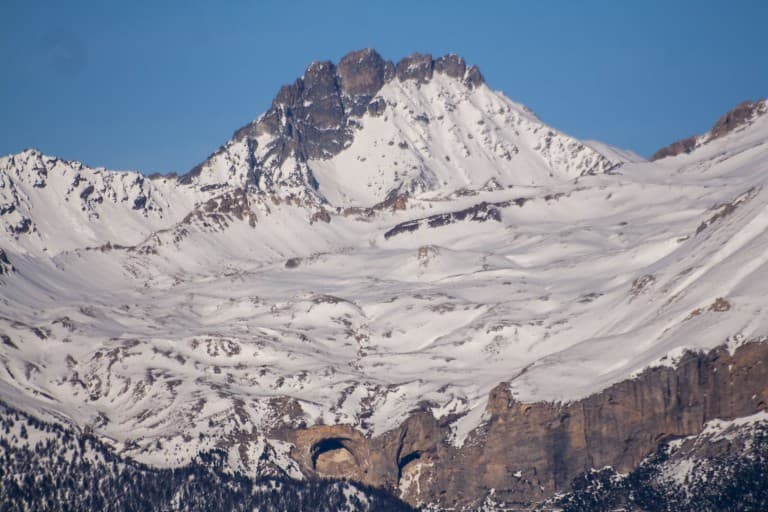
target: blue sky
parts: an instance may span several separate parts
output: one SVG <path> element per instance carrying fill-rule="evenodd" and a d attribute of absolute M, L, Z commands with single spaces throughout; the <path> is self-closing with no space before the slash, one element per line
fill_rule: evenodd
<path fill-rule="evenodd" d="M 348 51 L 374 46 L 385 58 L 396 60 L 412 52 L 457 53 L 479 66 L 490 86 L 533 109 L 544 122 L 579 138 L 600 140 L 647 155 L 676 139 L 707 130 L 718 116 L 742 100 L 768 96 L 768 39 L 765 35 L 768 6 L 766 1 L 495 1 L 375 1 L 210 2 L 0 1 L 0 155 L 30 147 L 95 166 L 151 172 L 187 171 L 228 139 L 233 131 L 266 110 L 280 85 L 294 81 L 312 60 L 337 60 Z"/>

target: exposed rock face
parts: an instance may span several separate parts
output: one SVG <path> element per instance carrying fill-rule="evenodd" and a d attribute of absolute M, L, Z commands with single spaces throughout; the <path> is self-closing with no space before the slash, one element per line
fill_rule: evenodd
<path fill-rule="evenodd" d="M 434 62 L 434 70 L 455 78 L 463 79 L 466 72 L 466 63 L 462 58 L 454 54 L 450 54 L 439 58 Z"/>
<path fill-rule="evenodd" d="M 716 418 L 731 419 L 768 409 L 768 343 L 756 342 L 743 345 L 732 354 L 723 347 L 704 354 L 686 354 L 676 368 L 662 367 L 647 370 L 637 378 L 619 383 L 593 396 L 568 404 L 522 403 L 515 400 L 504 383 L 491 392 L 486 411 L 488 421 L 472 432 L 460 448 L 448 443 L 452 418 L 435 419 L 428 411 L 416 412 L 396 430 L 374 438 L 367 438 L 349 425 L 321 426 L 280 433 L 296 446 L 291 455 L 307 473 L 325 476 L 342 476 L 399 491 L 402 497 L 413 504 L 430 503 L 459 508 L 477 506 L 494 489 L 494 499 L 509 504 L 527 505 L 542 500 L 567 487 L 577 475 L 592 468 L 611 466 L 622 473 L 633 469 L 664 440 L 701 433 L 706 422 Z"/>
<path fill-rule="evenodd" d="M 742 126 L 752 121 L 755 117 L 768 111 L 768 106 L 764 100 L 752 101 L 748 100 L 739 104 L 732 110 L 721 116 L 710 131 L 710 140 L 721 137 Z"/>
<path fill-rule="evenodd" d="M 468 87 L 475 87 L 481 85 L 484 81 L 482 75 L 476 66 L 469 66 L 468 68 L 464 59 L 454 54 L 449 54 L 434 61 L 434 71 L 458 79 L 463 80 Z"/>
<path fill-rule="evenodd" d="M 249 197 L 246 190 L 242 189 L 236 189 L 230 193 L 226 193 L 220 196 L 209 199 L 206 203 L 202 205 L 197 213 L 214 217 L 232 216 L 240 220 L 247 220 L 252 228 L 255 224 L 257 219 L 251 208 Z"/>
<path fill-rule="evenodd" d="M 303 76 L 291 85 L 283 86 L 274 101 L 271 108 L 262 118 L 242 128 L 235 133 L 234 139 L 252 138 L 264 132 L 280 136 L 293 144 L 287 144 L 301 158 L 328 158 L 342 150 L 351 138 L 350 118 L 363 115 L 383 85 L 397 76 L 400 81 L 413 80 L 425 83 L 431 79 L 435 71 L 478 85 L 483 81 L 475 67 L 470 68 L 471 74 L 467 74 L 467 68 L 463 59 L 455 55 L 449 55 L 435 60 L 428 54 L 415 53 L 402 59 L 397 65 L 385 60 L 373 49 L 364 49 L 346 54 L 335 67 L 332 62 L 316 62 L 310 65 Z M 376 105 L 371 109 L 375 111 L 383 107 Z"/>
<path fill-rule="evenodd" d="M 0 249 L 0 275 L 6 274 L 10 274 L 10 273 L 15 271 L 14 267 L 10 262 L 5 251 L 2 249 Z"/>
<path fill-rule="evenodd" d="M 415 80 L 420 83 L 425 83 L 432 79 L 434 68 L 434 62 L 430 54 L 423 55 L 416 52 L 398 62 L 396 68 L 396 75 L 398 79 L 402 81 L 411 80 Z"/>
<path fill-rule="evenodd" d="M 651 161 L 659 160 L 660 159 L 685 153 L 685 155 L 696 149 L 697 137 L 693 136 L 675 142 L 666 147 L 657 150 L 651 157 Z"/>
<path fill-rule="evenodd" d="M 384 237 L 388 239 L 399 234 L 413 232 L 423 227 L 435 228 L 462 221 L 483 222 L 490 220 L 500 222 L 501 220 L 501 213 L 499 208 L 510 206 L 513 203 L 507 201 L 494 203 L 483 202 L 473 206 L 454 212 L 433 215 L 425 218 L 402 222 L 385 232 Z"/>
<path fill-rule="evenodd" d="M 750 123 L 758 116 L 768 112 L 768 103 L 764 100 L 753 101 L 748 100 L 739 104 L 732 110 L 720 117 L 711 129 L 706 135 L 700 137 L 694 136 L 674 142 L 674 143 L 655 152 L 651 157 L 652 161 L 685 153 L 689 153 L 702 144 L 717 139 L 726 135 L 734 130 Z"/>
<path fill-rule="evenodd" d="M 470 66 L 467 70 L 465 79 L 465 83 L 472 87 L 476 87 L 484 83 L 484 78 L 481 73 L 478 67 L 474 66 Z"/>
<path fill-rule="evenodd" d="M 259 120 L 240 129 L 234 135 L 235 140 L 254 138 L 265 132 L 277 137 L 275 146 L 277 159 L 280 163 L 293 154 L 303 159 L 324 157 L 341 150 L 347 135 L 344 129 L 345 114 L 338 85 L 335 66 L 329 62 L 315 62 L 308 68 L 303 76 L 291 85 L 282 86 L 270 108 Z"/>
<path fill-rule="evenodd" d="M 441 73 L 464 82 L 468 87 L 474 87 L 483 83 L 483 78 L 476 66 L 467 67 L 465 60 L 453 53 L 434 60 L 430 54 L 423 55 L 417 52 L 399 61 L 396 67 L 396 76 L 400 81 L 414 80 L 420 83 L 426 83 L 432 79 L 434 73 Z"/>
<path fill-rule="evenodd" d="M 395 71 L 392 63 L 384 60 L 378 53 L 370 49 L 366 49 L 347 54 L 340 61 L 337 68 L 339 83 L 346 112 L 353 116 L 360 116 L 364 114 L 370 102 L 386 81 L 391 80 Z"/>

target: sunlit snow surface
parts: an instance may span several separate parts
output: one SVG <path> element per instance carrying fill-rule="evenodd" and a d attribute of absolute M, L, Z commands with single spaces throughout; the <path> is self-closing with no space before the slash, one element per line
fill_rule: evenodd
<path fill-rule="evenodd" d="M 191 210 L 216 195 L 195 185 L 179 186 L 171 179 L 142 179 L 140 175 L 94 170 L 29 152 L 0 160 L 3 235 L 0 241 L 16 271 L 0 276 L 0 398 L 90 428 L 137 458 L 156 464 L 180 464 L 222 440 L 243 444 L 244 462 L 256 460 L 266 444 L 254 434 L 283 423 L 352 423 L 373 436 L 395 427 L 417 407 L 429 407 L 437 417 L 459 412 L 452 441 L 458 444 L 481 422 L 489 389 L 506 380 L 519 400 L 573 401 L 658 364 L 672 364 L 685 348 L 705 349 L 768 335 L 766 284 L 768 253 L 768 117 L 688 154 L 647 164 L 596 144 L 608 157 L 602 173 L 581 176 L 582 160 L 602 158 L 597 152 L 545 127 L 523 108 L 484 88 L 471 94 L 456 90 L 446 99 L 438 81 L 418 90 L 392 83 L 380 93 L 390 101 L 387 117 L 364 117 L 352 145 L 334 159 L 312 164 L 332 222 L 310 221 L 319 206 L 287 204 L 254 192 L 250 207 L 258 220 L 253 224 L 233 217 L 184 219 Z M 384 237 L 398 223 L 471 208 L 483 202 L 495 203 L 502 220 L 462 221 Z M 343 208 L 373 205 L 401 185 L 414 192 L 405 209 L 365 214 Z M 103 200 L 90 204 L 82 198 L 83 183 L 72 186 L 76 173 L 102 186 Z M 293 472 L 285 443 L 271 442 L 272 455 Z M 279 396 L 298 399 L 303 418 L 289 415 Z M 26 216 L 34 221 L 35 230 L 12 234 Z M 431 121 L 424 126 L 406 120 L 427 110 Z M 143 194 L 153 209 L 132 208 Z M 519 151 L 507 161 L 505 151 L 514 145 Z"/>

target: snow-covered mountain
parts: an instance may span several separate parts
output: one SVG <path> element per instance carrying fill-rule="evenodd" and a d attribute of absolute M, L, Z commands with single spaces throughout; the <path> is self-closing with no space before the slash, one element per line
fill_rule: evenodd
<path fill-rule="evenodd" d="M 313 63 L 296 83 L 282 88 L 270 108 L 189 173 L 178 178 L 94 169 L 29 150 L 0 160 L 0 398 L 21 409 L 92 432 L 124 454 L 160 467 L 187 464 L 202 450 L 227 449 L 231 467 L 255 474 L 348 476 L 391 487 L 413 503 L 431 501 L 420 475 L 441 464 L 439 449 L 415 449 L 410 460 L 398 450 L 391 474 L 376 482 L 356 469 L 380 464 L 374 456 L 361 455 L 363 439 L 383 439 L 422 413 L 443 426 L 445 450 L 472 450 L 495 417 L 488 398 L 502 382 L 514 402 L 572 404 L 657 367 L 675 367 L 687 350 L 707 352 L 726 343 L 731 350 L 768 336 L 765 289 L 768 235 L 768 115 L 763 101 L 718 136 L 702 136 L 690 151 L 651 162 L 597 142 L 583 143 L 543 124 L 531 111 L 487 87 L 478 71 L 453 54 L 439 59 L 415 54 L 394 65 L 370 49 L 349 54 L 338 63 Z M 767 390 L 754 399 L 755 413 L 768 402 Z"/>
<path fill-rule="evenodd" d="M 233 139 L 181 180 L 200 189 L 252 184 L 259 190 L 284 196 L 311 197 L 335 206 L 372 206 L 394 193 L 482 187 L 491 183 L 497 186 L 544 184 L 610 170 L 616 164 L 590 148 L 544 125 L 530 111 L 487 88 L 477 68 L 467 67 L 462 58 L 452 54 L 435 60 L 429 55 L 415 54 L 394 65 L 369 49 L 345 55 L 336 67 L 330 62 L 313 63 L 298 81 L 281 89 L 268 112 L 236 132 Z"/>
<path fill-rule="evenodd" d="M 408 197 L 417 193 L 549 185 L 614 169 L 623 161 L 621 154 L 610 152 L 610 159 L 590 147 L 541 123 L 530 111 L 486 87 L 477 68 L 467 66 L 461 58 L 452 54 L 435 60 L 417 53 L 394 65 L 369 49 L 347 55 L 335 66 L 329 62 L 313 63 L 293 85 L 282 88 L 269 111 L 236 132 L 232 139 L 199 166 L 178 179 L 88 168 L 78 162 L 68 162 L 31 150 L 1 159 L 3 228 L 14 238 L 14 248 L 23 251 L 55 253 L 101 243 L 135 244 L 150 233 L 173 227 L 196 207 L 223 194 L 239 191 L 326 208 L 372 207 L 396 196 Z"/>

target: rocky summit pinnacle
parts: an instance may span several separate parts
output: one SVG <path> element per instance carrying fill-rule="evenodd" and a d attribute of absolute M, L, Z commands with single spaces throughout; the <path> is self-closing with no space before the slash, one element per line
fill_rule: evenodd
<path fill-rule="evenodd" d="M 378 52 L 369 48 L 348 53 L 335 65 L 329 61 L 312 62 L 303 75 L 292 84 L 283 86 L 273 101 L 271 107 L 262 117 L 238 130 L 234 134 L 234 140 L 254 138 L 263 133 L 284 136 L 292 141 L 285 146 L 297 150 L 303 158 L 328 158 L 338 153 L 352 137 L 348 128 L 350 118 L 359 117 L 367 111 L 379 115 L 385 106 L 374 99 L 379 90 L 388 82 L 394 79 L 402 81 L 413 80 L 419 83 L 425 83 L 431 80 L 434 73 L 441 73 L 461 81 L 470 89 L 483 83 L 483 78 L 477 66 L 467 66 L 464 59 L 452 53 L 434 60 L 430 54 L 413 53 L 394 64 L 390 61 L 385 61 Z"/>

